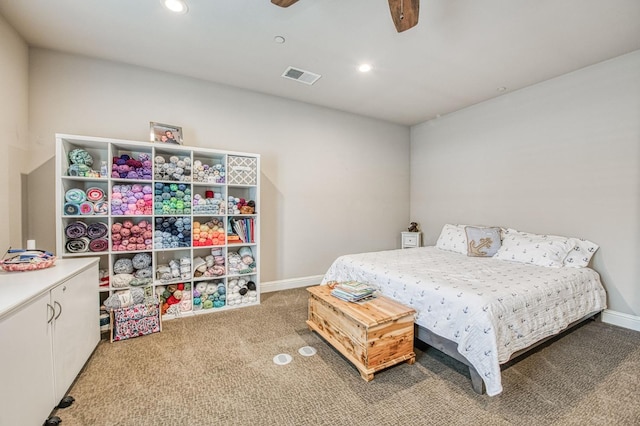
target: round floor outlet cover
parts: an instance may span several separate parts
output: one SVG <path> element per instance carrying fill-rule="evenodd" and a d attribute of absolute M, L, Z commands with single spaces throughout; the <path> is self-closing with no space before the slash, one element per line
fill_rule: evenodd
<path fill-rule="evenodd" d="M 314 348 L 310 346 L 304 346 L 306 347 L 301 347 L 298 352 L 302 355 L 305 356 L 312 356 L 316 354 L 317 352 L 318 351 Z"/>
<path fill-rule="evenodd" d="M 273 362 L 278 365 L 285 365 L 291 362 L 292 358 L 289 354 L 285 354 L 283 353 L 284 354 L 279 354 L 277 355 L 273 358 Z"/>

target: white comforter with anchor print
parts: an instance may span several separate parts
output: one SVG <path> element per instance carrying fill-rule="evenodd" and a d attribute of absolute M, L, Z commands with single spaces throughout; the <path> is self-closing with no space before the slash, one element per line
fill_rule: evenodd
<path fill-rule="evenodd" d="M 487 258 L 471 257 L 430 247 L 385 251 L 341 256 L 335 260 L 325 275 L 322 282 L 355 280 L 375 285 L 382 294 L 417 310 L 415 323 L 434 333 L 457 343 L 459 352 L 471 363 L 484 380 L 488 396 L 496 395 L 502 392 L 500 364 L 508 361 L 512 354 L 546 337 L 559 333 L 571 323 L 606 308 L 606 297 L 598 273 L 589 268 L 551 268 Z"/>

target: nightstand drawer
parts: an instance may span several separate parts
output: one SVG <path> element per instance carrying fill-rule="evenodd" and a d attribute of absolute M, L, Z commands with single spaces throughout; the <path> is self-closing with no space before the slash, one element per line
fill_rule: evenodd
<path fill-rule="evenodd" d="M 403 244 L 406 246 L 417 246 L 417 236 L 413 235 L 404 236 L 403 240 Z"/>
<path fill-rule="evenodd" d="M 421 232 L 402 232 L 401 243 L 402 248 L 415 248 L 421 246 Z"/>

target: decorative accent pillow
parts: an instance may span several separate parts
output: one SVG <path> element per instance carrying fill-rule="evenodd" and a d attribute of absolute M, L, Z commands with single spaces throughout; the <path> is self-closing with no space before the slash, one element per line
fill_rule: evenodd
<path fill-rule="evenodd" d="M 575 244 L 571 239 L 557 236 L 533 234 L 521 232 L 513 229 L 507 229 L 501 246 L 493 258 L 504 260 L 558 268 L 563 266 L 563 261 Z"/>
<path fill-rule="evenodd" d="M 436 243 L 436 247 L 442 250 L 450 251 L 462 254 L 467 254 L 467 239 L 464 225 L 459 225 L 445 224 Z"/>
<path fill-rule="evenodd" d="M 493 257 L 501 246 L 501 228 L 465 226 L 465 231 L 467 239 L 467 255 L 474 257 Z"/>
<path fill-rule="evenodd" d="M 573 238 L 569 240 L 575 244 L 575 245 L 565 258 L 563 262 L 564 266 L 578 268 L 587 267 L 592 257 L 599 247 L 598 245 L 590 241 L 582 239 Z"/>

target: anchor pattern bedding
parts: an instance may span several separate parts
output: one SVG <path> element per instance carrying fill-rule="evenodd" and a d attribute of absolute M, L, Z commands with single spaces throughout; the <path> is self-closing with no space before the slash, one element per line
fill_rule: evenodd
<path fill-rule="evenodd" d="M 553 268 L 482 257 L 472 257 L 431 247 L 404 249 L 341 256 L 335 260 L 321 282 L 356 280 L 374 285 L 382 294 L 417 310 L 415 323 L 442 337 L 457 343 L 459 352 L 470 362 L 484 380 L 488 395 L 493 396 L 502 392 L 500 364 L 508 361 L 512 354 L 531 345 L 544 338 L 559 333 L 571 323 L 606 308 L 606 295 L 597 272 L 589 268 Z"/>

